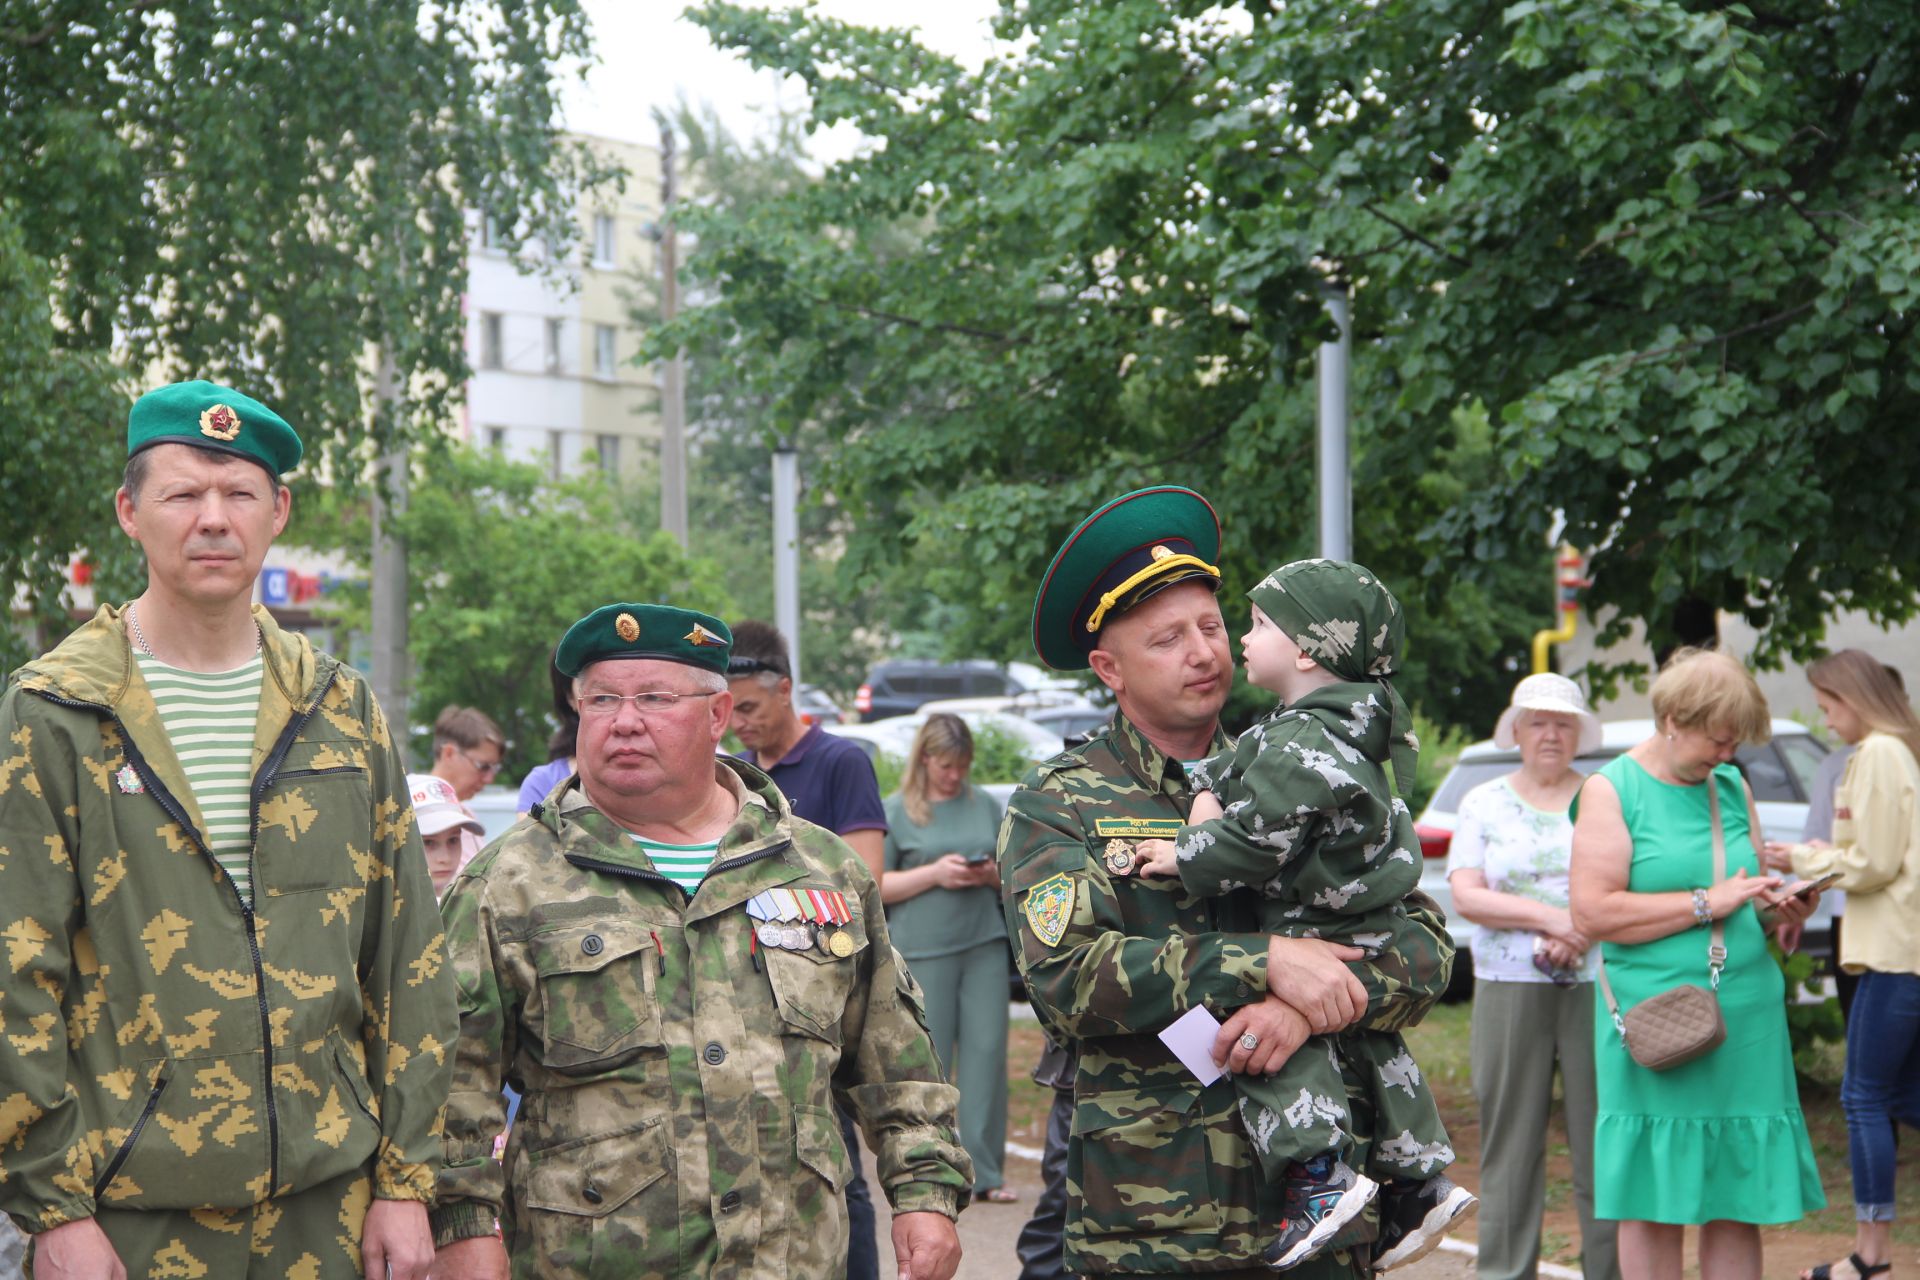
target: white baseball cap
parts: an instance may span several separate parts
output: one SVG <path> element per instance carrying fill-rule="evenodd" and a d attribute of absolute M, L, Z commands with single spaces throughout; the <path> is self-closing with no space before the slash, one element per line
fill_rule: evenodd
<path fill-rule="evenodd" d="M 1509 706 L 1501 715 L 1493 735 L 1495 745 L 1506 750 L 1516 747 L 1514 730 L 1519 712 L 1526 710 L 1554 712 L 1574 716 L 1580 725 L 1576 754 L 1586 754 L 1595 750 L 1602 744 L 1602 729 L 1600 721 L 1591 711 L 1579 686 L 1565 676 L 1552 673 L 1541 673 L 1526 677 L 1515 686 Z"/>
<path fill-rule="evenodd" d="M 483 837 L 486 829 L 464 806 L 450 783 L 432 774 L 409 774 L 408 778 L 411 800 L 422 836 L 438 835 L 452 828 L 462 826 Z"/>

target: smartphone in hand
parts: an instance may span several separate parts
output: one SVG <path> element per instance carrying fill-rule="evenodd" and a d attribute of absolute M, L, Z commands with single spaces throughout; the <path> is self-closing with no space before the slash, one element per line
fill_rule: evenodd
<path fill-rule="evenodd" d="M 1810 898 L 1835 884 L 1842 877 L 1840 872 L 1830 872 L 1812 880 L 1800 882 L 1787 887 L 1787 891 L 1795 897 Z"/>

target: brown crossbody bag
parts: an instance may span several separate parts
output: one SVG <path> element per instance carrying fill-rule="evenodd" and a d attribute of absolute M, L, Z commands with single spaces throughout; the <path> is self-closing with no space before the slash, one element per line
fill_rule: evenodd
<path fill-rule="evenodd" d="M 1603 959 L 1597 977 L 1616 1028 L 1633 1061 L 1652 1070 L 1666 1070 L 1697 1058 L 1717 1048 L 1726 1038 L 1725 1023 L 1715 994 L 1727 956 L 1724 940 L 1724 920 L 1713 922 L 1707 956 L 1711 988 L 1685 983 L 1644 1001 L 1623 1015 L 1607 978 Z M 1710 775 L 1708 781 L 1714 860 L 1714 885 L 1726 878 L 1726 852 L 1721 822 L 1717 779 Z"/>

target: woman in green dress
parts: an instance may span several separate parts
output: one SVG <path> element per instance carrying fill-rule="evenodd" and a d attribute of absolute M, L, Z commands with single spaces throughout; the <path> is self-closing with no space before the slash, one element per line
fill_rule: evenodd
<path fill-rule="evenodd" d="M 1570 885 L 1574 925 L 1602 945 L 1604 968 L 1622 1011 L 1683 983 L 1708 985 L 1711 927 L 1722 923 L 1726 956 L 1716 993 L 1726 1028 L 1726 1041 L 1702 1057 L 1661 1072 L 1633 1062 L 1604 1004 L 1597 1001 L 1595 1046 L 1598 1102 L 1593 1158 L 1597 1218 L 1619 1220 L 1619 1261 L 1625 1280 L 1679 1280 L 1685 1224 L 1698 1224 L 1701 1280 L 1751 1280 L 1761 1274 L 1760 1224 L 1789 1223 L 1826 1204 L 1798 1101 L 1785 1017 L 1783 978 L 1765 943 L 1770 929 L 1790 951 L 1816 898 L 1779 893 L 1780 877 L 1760 874 L 1756 845 L 1760 829 L 1745 783 L 1730 762 L 1741 744 L 1766 742 L 1771 728 L 1765 699 L 1742 664 L 1716 651 L 1682 650 L 1669 661 L 1651 690 L 1657 732 L 1590 778 L 1577 798 Z M 1726 854 L 1726 878 L 1715 881 L 1710 786 L 1716 791 Z"/>
<path fill-rule="evenodd" d="M 995 853 L 1001 810 L 994 798 L 969 782 L 974 746 L 965 722 L 950 713 L 930 714 L 914 737 L 901 790 L 884 801 L 887 823 L 881 891 L 895 944 L 923 989 L 929 1029 L 949 1080 L 959 1089 L 959 1137 L 974 1162 L 976 1201 L 1006 1204 L 1018 1198 L 1002 1181 L 1008 1092 L 1007 1057 L 1010 953 L 999 895 L 999 874 Z"/>

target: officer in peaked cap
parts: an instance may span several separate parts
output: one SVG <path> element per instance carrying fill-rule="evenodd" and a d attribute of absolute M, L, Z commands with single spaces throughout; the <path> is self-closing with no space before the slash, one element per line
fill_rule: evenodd
<path fill-rule="evenodd" d="M 841 1189 L 852 1167 L 834 1112 L 836 1102 L 861 1121 L 894 1211 L 894 1250 L 910 1280 L 950 1280 L 960 1258 L 953 1218 L 968 1201 L 973 1171 L 955 1130 L 956 1091 L 943 1080 L 915 982 L 891 943 L 876 881 L 840 838 L 793 815 L 777 786 L 752 764 L 714 753 L 732 714 L 726 674 L 732 635 L 717 617 L 665 604 L 610 603 L 570 627 L 555 653 L 580 708 L 575 780 L 542 803 L 466 867 L 444 906 L 462 1025 L 446 1120 L 446 1163 L 433 1216 L 439 1277 L 535 1275 L 546 1277 L 769 1274 L 823 1280 L 845 1275 L 849 1229 Z M 491 1155 L 506 1118 L 501 1089 L 508 1081 L 526 1096 L 499 1163 Z"/>
<path fill-rule="evenodd" d="M 1108 501 L 1076 525 L 1054 556 L 1035 596 L 1034 647 L 1049 667 L 1092 670 L 1112 692 L 1119 710 L 1104 732 L 1038 766 L 1010 800 L 998 849 L 1009 930 L 1036 1011 L 1051 1036 L 1078 1049 L 1066 1232 L 1066 1270 L 1082 1275 L 1183 1274 L 1270 1276 L 1261 1255 L 1285 1218 L 1278 1187 L 1262 1179 L 1228 1083 L 1202 1086 L 1158 1036 L 1194 1007 L 1206 1007 L 1225 1022 L 1215 1043 L 1216 1059 L 1234 1071 L 1276 1069 L 1311 1031 L 1295 1004 L 1318 1008 L 1334 993 L 1365 989 L 1364 1026 L 1405 1026 L 1439 998 L 1446 971 L 1430 957 L 1385 952 L 1376 962 L 1348 964 L 1327 944 L 1311 939 L 1269 938 L 1256 930 L 1255 904 L 1246 890 L 1194 897 L 1178 881 L 1134 877 L 1135 844 L 1179 833 L 1193 798 L 1186 767 L 1229 745 L 1218 724 L 1235 667 L 1219 605 L 1219 524 L 1211 504 L 1190 489 L 1156 485 Z M 1343 1250 L 1295 1268 L 1301 1276 L 1360 1277 L 1366 1267 L 1365 1248 Z M 1410 911 L 1440 939 L 1444 923 L 1435 908 L 1410 900 Z M 1258 1049 L 1236 1048 L 1248 1036 Z"/>

